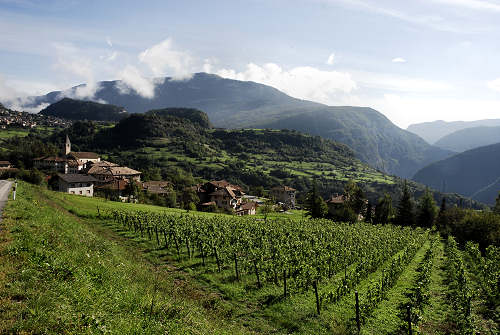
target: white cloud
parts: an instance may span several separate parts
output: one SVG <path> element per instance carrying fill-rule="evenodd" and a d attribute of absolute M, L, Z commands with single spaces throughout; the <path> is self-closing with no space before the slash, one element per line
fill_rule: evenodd
<path fill-rule="evenodd" d="M 399 57 L 395 57 L 397 58 L 392 59 L 392 62 L 395 63 L 406 63 L 406 59 Z"/>
<path fill-rule="evenodd" d="M 100 86 L 97 82 L 94 73 L 95 65 L 90 58 L 84 56 L 84 54 L 76 47 L 70 44 L 66 44 L 54 43 L 53 46 L 55 48 L 57 55 L 57 61 L 54 65 L 55 69 L 73 78 L 77 78 L 85 83 L 73 89 L 69 89 L 61 92 L 61 97 L 67 97 L 79 99 L 93 99 L 96 93 L 100 90 Z"/>
<path fill-rule="evenodd" d="M 29 105 L 33 103 L 33 101 L 28 99 L 29 98 L 18 98 L 12 101 L 7 105 L 9 109 L 31 113 L 37 113 L 44 109 L 50 105 L 49 103 L 42 103 L 36 106 L 32 107 L 26 107 Z"/>
<path fill-rule="evenodd" d="M 4 102 L 8 100 L 12 99 L 20 95 L 20 92 L 14 88 L 5 81 L 1 75 L 0 77 L 0 101 Z"/>
<path fill-rule="evenodd" d="M 185 51 L 176 50 L 171 39 L 168 38 L 163 41 L 145 50 L 139 54 L 139 61 L 147 65 L 151 70 L 154 76 L 161 76 L 170 75 L 174 79 L 187 79 L 191 77 L 193 70 L 193 58 Z"/>
<path fill-rule="evenodd" d="M 451 5 L 463 7 L 476 10 L 481 10 L 494 11 L 499 12 L 500 10 L 500 4 L 489 1 L 477 0 L 435 0 L 433 1 Z"/>
<path fill-rule="evenodd" d="M 135 66 L 131 65 L 127 65 L 119 74 L 119 75 L 123 82 L 118 82 L 117 87 L 121 94 L 126 94 L 130 92 L 130 89 L 132 89 L 138 94 L 146 98 L 153 98 L 155 94 L 155 82 L 151 79 L 144 77 L 141 73 Z"/>
<path fill-rule="evenodd" d="M 490 30 L 490 27 L 478 26 L 474 26 L 469 24 L 464 26 L 462 22 L 455 22 L 433 13 L 425 15 L 410 13 L 397 9 L 382 6 L 379 2 L 373 2 L 373 3 L 363 0 L 319 0 L 336 3 L 341 3 L 349 7 L 354 7 L 366 11 L 394 18 L 406 22 L 440 31 L 459 33 L 472 33 L 483 32 L 486 30 Z M 483 2 L 485 1 L 471 0 L 433 0 L 436 1 L 443 1 L 451 3 L 458 2 Z"/>
<path fill-rule="evenodd" d="M 111 39 L 108 37 L 106 37 L 106 42 L 109 47 L 113 47 L 113 45 Z"/>
<path fill-rule="evenodd" d="M 495 91 L 500 92 L 500 78 L 497 78 L 497 79 L 490 81 L 487 84 L 488 88 Z"/>
<path fill-rule="evenodd" d="M 114 51 L 110 52 L 108 52 L 106 56 L 100 56 L 99 59 L 104 60 L 107 62 L 110 62 L 116 60 L 117 56 L 118 56 L 118 52 Z"/>
<path fill-rule="evenodd" d="M 43 103 L 36 106 L 33 106 L 34 100 L 30 95 L 39 94 L 42 92 L 52 91 L 56 89 L 52 84 L 33 82 L 18 80 L 5 80 L 0 74 L 0 101 L 4 106 L 13 110 L 22 111 L 33 113 L 36 113 L 48 106 L 48 103 Z M 25 107 L 29 105 L 33 107 Z"/>
<path fill-rule="evenodd" d="M 326 62 L 326 64 L 331 65 L 333 65 L 335 61 L 335 54 L 333 53 L 331 53 L 328 58 Z"/>
<path fill-rule="evenodd" d="M 222 77 L 245 81 L 252 81 L 272 86 L 294 97 L 332 104 L 339 100 L 343 96 L 352 92 L 357 88 L 356 82 L 351 77 L 349 73 L 333 71 L 324 71 L 308 66 L 296 67 L 289 70 L 285 70 L 278 65 L 273 63 L 268 63 L 261 66 L 249 62 L 245 71 L 239 72 L 232 69 L 222 69 L 214 72 Z"/>
<path fill-rule="evenodd" d="M 390 91 L 416 93 L 430 93 L 438 91 L 451 91 L 453 88 L 450 84 L 445 82 L 418 78 L 399 76 L 390 74 L 367 72 L 352 71 L 351 73 L 354 79 L 360 86 L 365 88 L 380 89 Z"/>

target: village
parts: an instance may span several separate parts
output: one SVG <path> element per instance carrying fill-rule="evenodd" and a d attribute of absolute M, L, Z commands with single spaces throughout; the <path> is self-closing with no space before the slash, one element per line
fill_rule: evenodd
<path fill-rule="evenodd" d="M 50 116 L 25 112 L 14 111 L 7 109 L 0 104 L 0 129 L 30 129 L 42 126 L 47 127 L 66 128 L 72 124 L 71 120 L 67 120 Z"/>
<path fill-rule="evenodd" d="M 70 194 L 91 197 L 97 196 L 114 199 L 124 202 L 137 202 L 138 195 L 132 191 L 136 189 L 145 194 L 166 197 L 173 191 L 172 184 L 168 181 L 142 181 L 140 171 L 108 161 L 102 159 L 96 152 L 72 152 L 70 139 L 67 135 L 61 155 L 38 157 L 33 160 L 33 167 L 47 174 L 53 174 L 48 183 L 54 185 L 55 190 Z M 185 188 L 184 193 L 194 195 L 195 207 L 199 210 L 212 212 L 216 211 L 240 215 L 256 215 L 258 207 L 272 202 L 272 206 L 285 210 L 297 208 L 296 197 L 297 189 L 284 185 L 277 185 L 270 190 L 268 199 L 247 194 L 241 186 L 232 184 L 225 180 L 212 180 Z M 9 169 L 13 168 L 9 161 L 0 162 L 0 168 Z"/>

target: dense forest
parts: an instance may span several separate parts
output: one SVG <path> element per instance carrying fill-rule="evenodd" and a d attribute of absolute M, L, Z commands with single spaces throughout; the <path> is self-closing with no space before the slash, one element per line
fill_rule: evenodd
<path fill-rule="evenodd" d="M 125 111 L 124 108 L 109 104 L 105 104 L 92 101 L 88 101 L 76 100 L 68 98 L 64 98 L 59 101 L 52 104 L 39 112 L 42 115 L 57 117 L 72 120 L 84 120 L 107 121 L 118 121 L 131 115 Z"/>

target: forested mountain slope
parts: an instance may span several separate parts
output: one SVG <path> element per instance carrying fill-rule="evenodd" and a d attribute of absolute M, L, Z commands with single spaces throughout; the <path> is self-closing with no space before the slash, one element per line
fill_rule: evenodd
<path fill-rule="evenodd" d="M 444 190 L 447 192 L 456 192 L 465 196 L 469 196 L 476 200 L 489 204 L 493 204 L 499 191 L 498 187 L 500 180 L 500 143 L 491 145 L 469 150 L 446 159 L 432 164 L 422 169 L 416 173 L 413 179 L 418 182 L 428 185 L 438 190 Z"/>
<path fill-rule="evenodd" d="M 129 113 L 126 112 L 123 107 L 89 101 L 76 100 L 68 98 L 64 98 L 59 101 L 52 104 L 40 112 L 40 114 L 44 115 L 57 117 L 72 120 L 84 120 L 107 121 L 118 121 L 129 116 Z"/>

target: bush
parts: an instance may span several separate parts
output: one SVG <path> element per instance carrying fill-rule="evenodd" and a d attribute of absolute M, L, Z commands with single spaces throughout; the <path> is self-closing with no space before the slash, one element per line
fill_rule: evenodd
<path fill-rule="evenodd" d="M 32 183 L 30 184 L 40 185 L 44 182 L 45 176 L 45 175 L 35 168 L 36 169 L 29 170 L 25 170 L 21 169 L 18 174 L 17 177 L 27 182 Z"/>

